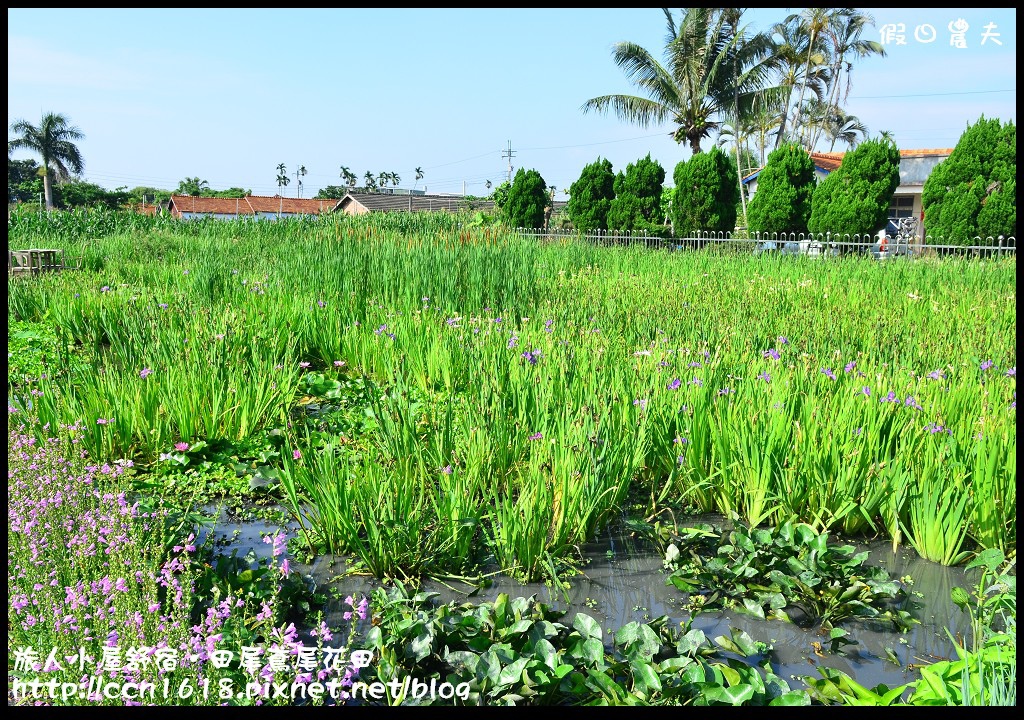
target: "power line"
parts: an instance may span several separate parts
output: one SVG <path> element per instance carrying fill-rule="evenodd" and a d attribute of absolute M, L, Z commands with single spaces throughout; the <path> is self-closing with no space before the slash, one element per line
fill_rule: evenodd
<path fill-rule="evenodd" d="M 868 96 L 855 96 L 851 95 L 849 99 L 893 99 L 917 97 L 929 97 L 948 96 L 965 95 L 984 94 L 1008 92 L 1016 92 L 1016 89 L 1006 89 L 1002 90 L 989 90 L 939 93 L 906 94 L 890 95 Z"/>

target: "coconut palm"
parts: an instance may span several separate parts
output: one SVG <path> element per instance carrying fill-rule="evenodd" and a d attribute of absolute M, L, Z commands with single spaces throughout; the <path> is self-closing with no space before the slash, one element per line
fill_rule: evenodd
<path fill-rule="evenodd" d="M 367 190 L 372 192 L 377 190 L 377 182 L 375 177 L 370 171 L 366 171 L 364 178 L 365 185 Z"/>
<path fill-rule="evenodd" d="M 20 136 L 9 141 L 9 152 L 19 149 L 31 150 L 40 155 L 43 172 L 45 205 L 47 210 L 53 210 L 53 181 L 62 182 L 68 179 L 74 174 L 80 174 L 84 168 L 84 161 L 78 148 L 73 141 L 85 138 L 78 128 L 70 125 L 67 117 L 59 113 L 47 113 L 42 116 L 40 124 L 36 126 L 25 120 L 18 120 L 11 125 L 11 131 Z"/>
<path fill-rule="evenodd" d="M 584 113 L 592 111 L 603 113 L 611 110 L 621 119 L 643 127 L 670 122 L 675 126 L 670 136 L 678 143 L 687 142 L 694 154 L 701 152 L 700 142 L 718 130 L 720 114 L 734 104 L 734 68 L 731 61 L 737 46 L 733 37 L 734 33 L 720 12 L 710 8 L 688 8 L 684 10 L 678 26 L 669 9 L 663 7 L 668 31 L 664 50 L 668 65 L 663 65 L 641 46 L 627 41 L 616 43 L 612 52 L 614 62 L 623 70 L 630 81 L 645 93 L 648 97 L 620 94 L 604 95 L 587 100 L 581 108 Z M 755 75 L 738 85 L 739 103 L 749 102 L 752 93 L 760 89 Z"/>

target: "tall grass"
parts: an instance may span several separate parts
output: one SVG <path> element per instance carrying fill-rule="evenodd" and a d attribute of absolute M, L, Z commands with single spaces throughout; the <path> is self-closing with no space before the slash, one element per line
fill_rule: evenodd
<path fill-rule="evenodd" d="M 547 244 L 493 229 L 466 228 L 454 217 L 370 217 L 276 222 L 114 222 L 95 235 L 71 230 L 65 219 L 12 223 L 12 247 L 45 242 L 97 260 L 80 272 L 9 280 L 9 319 L 51 324 L 70 351 L 47 361 L 54 371 L 31 385 L 8 383 L 15 409 L 31 410 L 40 425 L 87 419 L 90 452 L 154 457 L 178 440 L 239 439 L 294 421 L 294 397 L 304 372 L 343 373 L 369 382 L 371 424 L 355 456 L 335 442 L 297 436 L 302 458 L 287 462 L 285 490 L 314 544 L 358 555 L 376 575 L 458 571 L 488 556 L 531 579 L 614 520 L 634 490 L 653 506 L 671 504 L 736 515 L 756 525 L 795 517 L 820 528 L 909 542 L 924 556 L 949 564 L 980 547 L 1015 548 L 1015 260 L 882 264 L 851 258 L 836 262 Z"/>

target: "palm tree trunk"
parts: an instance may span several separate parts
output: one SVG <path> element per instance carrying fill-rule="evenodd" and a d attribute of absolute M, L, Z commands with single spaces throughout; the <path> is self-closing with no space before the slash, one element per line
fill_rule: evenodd
<path fill-rule="evenodd" d="M 811 58 L 813 54 L 815 34 L 815 29 L 812 27 L 810 35 L 810 40 L 809 44 L 807 61 L 804 74 L 801 85 L 801 90 L 797 108 L 797 121 L 801 116 L 802 107 L 807 81 L 809 75 L 811 64 Z M 800 136 L 801 142 L 803 137 L 803 128 L 797 128 L 800 132 Z"/>
<path fill-rule="evenodd" d="M 44 167 L 45 172 L 43 177 L 44 183 L 45 206 L 47 211 L 51 211 L 53 207 L 52 184 L 50 171 L 48 167 Z"/>

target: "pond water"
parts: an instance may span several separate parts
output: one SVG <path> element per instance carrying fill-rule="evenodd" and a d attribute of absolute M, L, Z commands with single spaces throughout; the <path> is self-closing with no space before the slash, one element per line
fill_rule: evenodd
<path fill-rule="evenodd" d="M 769 656 L 774 672 L 789 681 L 794 689 L 806 687 L 797 679 L 804 676 L 820 677 L 816 666 L 826 666 L 841 670 L 869 689 L 882 682 L 891 687 L 919 679 L 915 667 L 956 656 L 946 630 L 967 638 L 970 618 L 950 601 L 950 590 L 957 585 L 970 591 L 971 581 L 963 569 L 945 567 L 918 557 L 912 550 L 901 548 L 894 553 L 890 542 L 850 543 L 869 551 L 869 563 L 884 568 L 894 580 L 909 575 L 912 581 L 907 609 L 918 622 L 909 632 L 899 632 L 888 622 L 851 621 L 840 623 L 855 643 L 834 654 L 827 651 L 828 634 L 818 626 L 807 627 L 777 620 L 763 620 L 740 612 L 706 611 L 697 615 L 692 624 L 710 638 L 729 634 L 730 626 L 746 631 L 753 640 L 767 643 L 774 648 Z M 567 613 L 562 622 L 570 625 L 576 612 L 582 612 L 598 620 L 608 636 L 631 621 L 646 622 L 665 614 L 674 625 L 687 621 L 686 595 L 667 584 L 662 554 L 651 546 L 627 535 L 608 534 L 582 548 L 584 561 L 579 575 L 565 577 L 570 587 L 564 590 L 545 583 L 522 584 L 502 574 L 492 577 L 493 584 L 476 592 L 469 601 L 479 603 L 493 600 L 500 594 L 536 596 L 539 600 Z M 234 521 L 222 511 L 212 532 L 228 552 L 237 548 L 240 557 L 252 550 L 261 561 L 270 558 L 270 546 L 262 541 L 262 535 L 284 529 L 292 536 L 298 531 L 294 522 L 285 526 L 264 520 Z M 343 576 L 346 566 L 344 559 L 319 555 L 309 565 L 292 561 L 292 568 L 318 589 L 333 584 L 343 595 L 370 592 L 383 584 L 366 576 Z M 438 602 L 464 602 L 475 587 L 455 582 L 424 581 L 421 589 L 439 593 Z M 337 623 L 346 608 L 333 599 L 328 606 L 327 621 Z M 694 518 L 720 525 L 722 518 Z"/>

